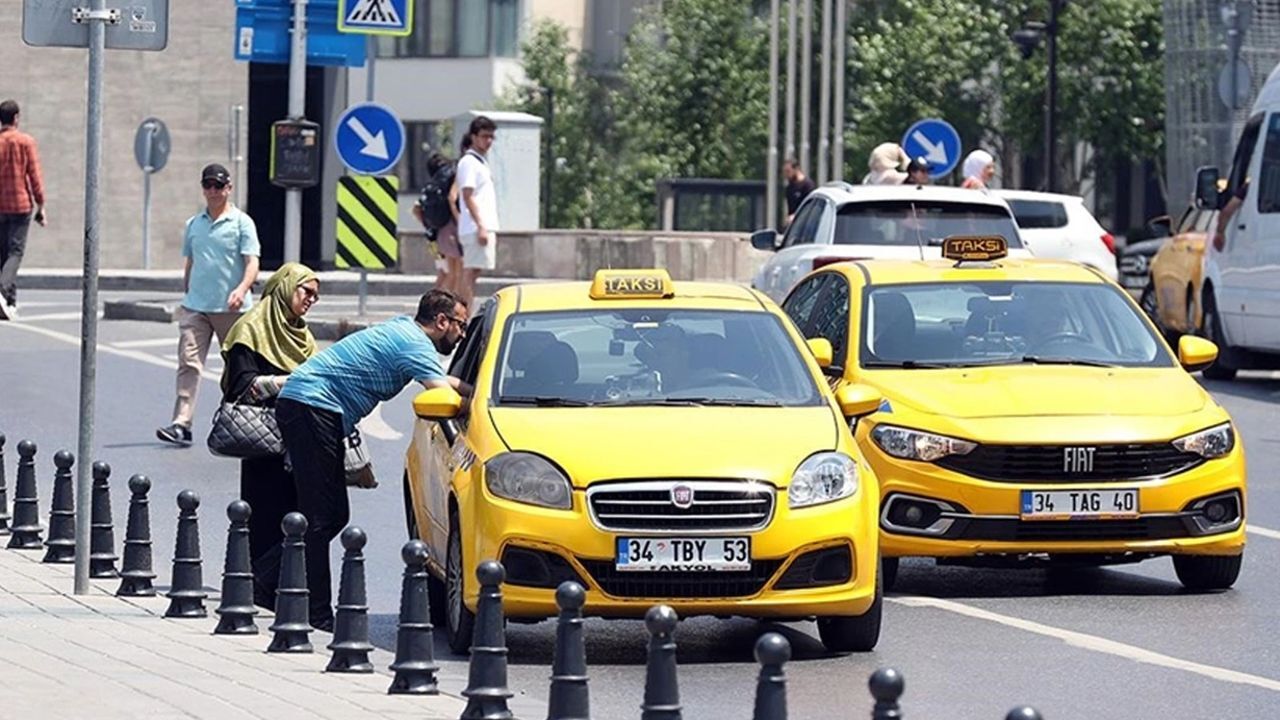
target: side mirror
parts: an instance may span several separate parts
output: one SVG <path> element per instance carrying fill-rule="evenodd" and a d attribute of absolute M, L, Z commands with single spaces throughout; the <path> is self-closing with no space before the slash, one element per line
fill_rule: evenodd
<path fill-rule="evenodd" d="M 825 370 L 831 366 L 833 362 L 833 348 L 829 340 L 825 338 L 810 338 L 806 342 L 818 365 Z"/>
<path fill-rule="evenodd" d="M 882 403 L 883 397 L 880 391 L 868 385 L 854 383 L 841 385 L 835 392 L 835 398 L 844 416 L 850 418 L 857 418 L 876 412 Z"/>
<path fill-rule="evenodd" d="M 462 398 L 452 388 L 444 387 L 428 389 L 418 394 L 413 400 L 414 412 L 420 418 L 432 420 L 443 420 L 456 417 L 461 412 Z"/>
<path fill-rule="evenodd" d="M 752 247 L 759 250 L 772 251 L 777 251 L 778 234 L 774 229 L 763 229 L 751 233 L 750 240 Z"/>
<path fill-rule="evenodd" d="M 1205 166 L 1197 169 L 1195 189 L 1195 204 L 1198 209 L 1221 209 L 1220 196 L 1218 188 L 1219 172 L 1217 166 Z"/>
<path fill-rule="evenodd" d="M 1162 215 L 1151 218 L 1147 221 L 1145 229 L 1151 238 L 1166 237 L 1172 235 L 1172 220 L 1169 215 Z"/>
<path fill-rule="evenodd" d="M 1180 363 L 1187 372 L 1194 372 L 1209 367 L 1217 357 L 1219 350 L 1215 343 L 1203 338 L 1191 335 L 1182 335 L 1178 342 L 1178 355 Z"/>

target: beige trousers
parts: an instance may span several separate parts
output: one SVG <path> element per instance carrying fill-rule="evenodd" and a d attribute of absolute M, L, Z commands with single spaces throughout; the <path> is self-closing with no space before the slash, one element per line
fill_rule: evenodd
<path fill-rule="evenodd" d="M 178 368 L 176 379 L 177 395 L 173 418 L 173 422 L 190 428 L 204 364 L 211 344 L 212 337 L 216 333 L 220 346 L 233 325 L 242 315 L 238 312 L 204 313 L 179 307 L 179 339 L 177 351 Z"/>

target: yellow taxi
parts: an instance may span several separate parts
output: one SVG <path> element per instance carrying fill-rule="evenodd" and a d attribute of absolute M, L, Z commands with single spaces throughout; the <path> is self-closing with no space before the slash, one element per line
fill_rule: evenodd
<path fill-rule="evenodd" d="M 885 399 L 877 412 L 857 421 L 855 437 L 881 485 L 880 529 L 886 588 L 895 581 L 900 556 L 931 556 L 941 563 L 988 565 L 1051 563 L 1102 565 L 1171 555 L 1178 579 L 1189 589 L 1224 589 L 1237 580 L 1243 554 L 1246 476 L 1243 451 L 1228 413 L 1188 374 L 1213 362 L 1217 348 L 1205 339 L 1183 335 L 1173 351 L 1125 292 L 1092 269 L 1076 264 L 1006 258 L 1003 238 L 945 238 L 943 261 L 846 261 L 807 275 L 782 304 L 804 336 L 830 340 L 835 360 L 827 369 L 835 388 L 850 384 L 877 388 Z"/>
<path fill-rule="evenodd" d="M 426 390 L 413 401 L 417 420 L 405 463 L 405 503 L 410 534 L 430 545 L 431 603 L 454 651 L 466 652 L 471 643 L 478 588 L 474 570 L 481 561 L 497 559 L 505 566 L 504 601 L 508 618 L 534 621 L 556 615 L 555 591 L 564 580 L 586 587 L 586 615 L 639 618 L 656 602 L 669 604 L 682 614 L 785 619 L 816 618 L 821 641 L 831 650 L 869 651 L 878 641 L 881 613 L 877 522 L 879 485 L 848 430 L 852 419 L 876 410 L 882 398 L 870 388 L 853 385 L 836 395 L 825 383 L 821 365 L 830 363 L 831 347 L 824 339 L 807 344 L 774 303 L 756 291 L 728 284 L 673 282 L 664 270 L 601 270 L 592 281 L 527 284 L 501 289 L 478 311 L 452 361 L 450 373 L 475 386 L 466 408 L 451 389 Z"/>
<path fill-rule="evenodd" d="M 1142 307 L 1172 342 L 1182 334 L 1200 334 L 1203 311 L 1200 305 L 1201 288 L 1203 276 L 1203 258 L 1208 234 L 1216 221 L 1218 212 L 1216 208 L 1198 208 L 1192 205 L 1183 215 L 1171 238 L 1163 244 L 1152 259 L 1150 265 L 1150 280 L 1139 299 Z M 1222 180 L 1220 190 L 1226 188 Z"/>

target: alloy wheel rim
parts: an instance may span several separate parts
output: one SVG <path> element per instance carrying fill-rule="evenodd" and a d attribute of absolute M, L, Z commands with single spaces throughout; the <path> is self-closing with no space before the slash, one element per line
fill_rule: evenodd
<path fill-rule="evenodd" d="M 461 562 L 459 545 L 456 533 L 451 533 L 447 556 L 446 581 L 447 600 L 449 615 L 450 626 L 455 633 L 459 630 L 462 604 Z"/>

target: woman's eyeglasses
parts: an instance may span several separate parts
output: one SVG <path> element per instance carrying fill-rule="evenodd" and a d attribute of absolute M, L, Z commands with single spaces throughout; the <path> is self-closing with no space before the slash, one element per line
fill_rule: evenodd
<path fill-rule="evenodd" d="M 314 290 L 305 286 L 299 286 L 299 290 L 305 295 L 305 297 L 313 302 L 318 301 L 320 295 L 318 290 Z"/>

